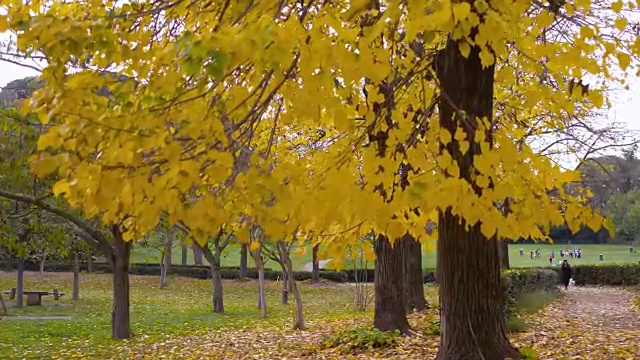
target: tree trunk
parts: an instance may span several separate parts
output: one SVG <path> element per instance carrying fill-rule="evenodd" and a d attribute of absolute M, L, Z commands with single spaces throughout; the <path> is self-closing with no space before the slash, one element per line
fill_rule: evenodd
<path fill-rule="evenodd" d="M 405 306 L 407 312 L 415 311 L 421 311 L 427 309 L 427 303 L 424 294 L 424 286 L 422 264 L 422 249 L 421 245 L 414 237 L 407 233 L 400 240 L 398 246 L 402 247 L 403 283 L 403 287 Z"/>
<path fill-rule="evenodd" d="M 192 246 L 194 257 L 194 261 L 195 265 L 203 265 L 203 256 L 202 251 L 199 247 L 194 244 Z"/>
<path fill-rule="evenodd" d="M 2 312 L 1 311 L 0 316 L 7 316 L 8 314 L 7 308 L 3 298 L 3 295 L 1 291 L 0 292 L 0 304 Z"/>
<path fill-rule="evenodd" d="M 39 271 L 40 281 L 44 281 L 45 280 L 44 271 L 45 260 L 44 257 L 39 260 Z"/>
<path fill-rule="evenodd" d="M 296 308 L 294 312 L 294 321 L 293 328 L 296 330 L 300 330 L 305 329 L 303 306 L 302 300 L 296 284 L 290 257 L 290 251 L 287 245 L 283 240 L 278 241 L 278 246 L 283 267 L 286 273 L 288 289 L 292 294 L 296 303 Z"/>
<path fill-rule="evenodd" d="M 287 305 L 288 303 L 289 288 L 288 283 L 288 274 L 285 268 L 284 263 L 281 264 L 282 270 L 282 284 L 281 297 L 281 301 L 283 305 Z"/>
<path fill-rule="evenodd" d="M 90 252 L 88 257 L 87 264 L 87 270 L 89 273 L 93 273 L 94 271 L 93 253 L 91 252 Z"/>
<path fill-rule="evenodd" d="M 497 242 L 499 258 L 500 268 L 503 269 L 510 269 L 509 253 L 508 248 L 508 242 L 505 240 L 498 240 Z"/>
<path fill-rule="evenodd" d="M 187 265 L 188 257 L 188 246 L 184 243 L 182 243 L 181 248 L 181 264 L 183 265 Z"/>
<path fill-rule="evenodd" d="M 172 260 L 173 239 L 175 231 L 171 230 L 168 237 L 166 241 L 167 241 L 165 249 L 165 269 L 167 277 L 171 272 L 172 262 Z"/>
<path fill-rule="evenodd" d="M 168 254 L 165 253 L 161 254 L 160 269 L 160 289 L 166 289 L 168 286 L 167 265 L 166 262 L 167 255 Z"/>
<path fill-rule="evenodd" d="M 312 271 L 311 282 L 312 284 L 316 284 L 320 282 L 319 273 L 319 260 L 318 258 L 319 244 L 315 244 L 317 245 L 313 246 L 312 253 Z"/>
<path fill-rule="evenodd" d="M 18 259 L 17 277 L 16 298 L 16 308 L 23 308 L 24 279 L 25 259 Z"/>
<path fill-rule="evenodd" d="M 243 279 L 247 278 L 248 274 L 248 259 L 247 244 L 242 244 L 241 249 L 240 257 L 239 274 L 239 279 Z"/>
<path fill-rule="evenodd" d="M 256 266 L 258 273 L 258 308 L 260 309 L 262 318 L 267 318 L 266 290 L 264 268 L 264 264 L 260 250 L 261 249 L 256 250 L 251 252 L 252 257 Z"/>
<path fill-rule="evenodd" d="M 388 238 L 383 235 L 378 235 L 375 244 L 375 252 L 376 256 L 375 269 L 375 299 L 374 326 L 381 331 L 391 331 L 398 330 L 405 334 L 411 330 L 407 319 L 402 288 L 403 273 L 402 260 L 402 252 L 400 244 L 397 243 L 392 247 Z"/>
<path fill-rule="evenodd" d="M 73 300 L 79 300 L 79 292 L 80 270 L 80 256 L 77 250 L 74 254 L 73 278 L 72 299 Z"/>
<path fill-rule="evenodd" d="M 224 313 L 223 288 L 221 270 L 221 255 L 222 251 L 226 245 L 221 246 L 220 239 L 221 233 L 213 241 L 214 252 L 212 252 L 208 245 L 203 247 L 198 244 L 194 244 L 199 250 L 201 254 L 203 254 L 210 266 L 210 270 L 212 278 L 213 289 L 212 298 L 212 306 L 213 312 L 220 313 Z"/>
<path fill-rule="evenodd" d="M 218 313 L 224 313 L 223 290 L 223 286 L 222 281 L 221 270 L 219 264 L 212 264 L 211 269 L 213 285 L 213 312 Z"/>
<path fill-rule="evenodd" d="M 503 300 L 498 253 L 498 246 L 480 232 L 480 222 L 467 229 L 468 224 L 453 214 L 450 208 L 441 210 L 438 221 L 437 270 L 441 311 L 441 334 L 437 360 L 499 360 L 507 358 L 520 359 L 521 355 L 510 343 L 506 335 L 506 328 L 503 315 Z M 462 153 L 456 140 L 441 145 L 441 151 L 449 153 L 459 167 L 460 177 L 468 182 L 479 195 L 482 190 L 474 182 L 474 157 L 482 154 L 475 133 L 482 130 L 479 118 L 486 118 L 491 122 L 493 111 L 493 91 L 494 65 L 483 68 L 479 56 L 479 48 L 474 46 L 466 58 L 461 55 L 457 42 L 450 37 L 444 49 L 438 54 L 435 66 L 441 93 L 438 106 L 440 126 L 454 136 L 459 127 L 463 129 L 470 144 L 468 151 Z M 487 125 L 483 142 L 492 145 L 491 125 Z M 473 29 L 470 38 L 476 34 L 478 29 Z"/>
<path fill-rule="evenodd" d="M 128 276 L 131 243 L 123 241 L 122 234 L 116 225 L 112 226 L 113 240 L 113 255 L 111 261 L 113 281 L 113 294 L 112 325 L 112 337 L 115 339 L 126 339 L 131 337 L 130 320 L 129 274 Z"/>

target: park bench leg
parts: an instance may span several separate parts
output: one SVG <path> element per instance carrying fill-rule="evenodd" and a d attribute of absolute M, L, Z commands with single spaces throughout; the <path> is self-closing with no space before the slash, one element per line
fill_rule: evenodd
<path fill-rule="evenodd" d="M 40 306 L 41 304 L 41 295 L 37 294 L 28 294 L 27 297 L 27 306 Z"/>

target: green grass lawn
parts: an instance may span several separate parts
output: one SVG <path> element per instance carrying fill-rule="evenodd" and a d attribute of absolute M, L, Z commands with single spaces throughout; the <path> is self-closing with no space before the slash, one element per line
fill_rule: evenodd
<path fill-rule="evenodd" d="M 37 273 L 26 272 L 25 289 L 50 291 L 55 287 L 67 294 L 56 302 L 50 297 L 43 298 L 43 306 L 34 306 L 18 309 L 13 307 L 14 301 L 8 301 L 10 318 L 0 318 L 0 359 L 81 358 L 80 354 L 90 359 L 111 358 L 126 358 L 127 347 L 162 342 L 171 337 L 207 334 L 222 329 L 226 330 L 257 329 L 265 331 L 291 328 L 293 305 L 285 306 L 280 304 L 280 284 L 269 282 L 267 299 L 269 319 L 258 319 L 259 311 L 256 307 L 257 282 L 224 281 L 225 293 L 225 314 L 215 314 L 211 312 L 211 281 L 171 277 L 168 290 L 159 290 L 157 276 L 131 276 L 131 320 L 134 339 L 123 343 L 110 340 L 111 276 L 104 274 L 81 274 L 81 300 L 74 303 L 70 298 L 71 288 L 71 273 L 46 273 L 45 282 L 38 281 Z M 311 329 L 326 327 L 327 323 L 344 319 L 370 321 L 372 312 L 356 312 L 352 305 L 353 291 L 348 285 L 332 284 L 310 285 L 302 282 L 299 286 L 303 297 L 306 319 Z M 0 272 L 0 291 L 15 287 L 15 273 Z M 20 320 L 17 316 L 72 316 L 71 320 Z M 431 300 L 435 299 L 435 289 L 429 288 Z"/>
<path fill-rule="evenodd" d="M 574 245 L 582 249 L 583 255 L 581 259 L 568 259 L 571 264 L 615 264 L 636 263 L 640 262 L 640 254 L 629 252 L 629 247 L 625 245 L 591 245 Z M 559 259 L 559 249 L 570 245 L 560 244 L 551 245 L 547 244 L 509 244 L 509 250 L 511 267 L 541 267 L 549 265 L 547 256 L 552 249 L 556 252 L 556 263 Z M 134 246 L 131 259 L 131 263 L 158 263 L 158 252 L 153 249 Z M 238 266 L 240 255 L 240 247 L 236 245 L 231 245 L 225 250 L 222 262 L 222 266 Z M 307 249 L 303 256 L 291 255 L 294 269 L 303 270 L 305 264 L 311 261 L 311 249 Z M 435 268 L 436 251 L 423 251 L 423 268 Z M 172 259 L 174 264 L 181 264 L 181 251 L 179 247 L 172 251 Z M 539 248 L 542 254 L 540 259 L 530 259 L 530 252 Z M 279 265 L 271 261 L 265 265 L 274 269 L 279 269 Z M 193 253 L 190 248 L 188 255 L 188 263 L 193 265 Z M 604 261 L 599 261 L 599 254 L 604 254 Z M 518 255 L 521 247 L 524 251 L 524 256 Z M 249 258 L 249 267 L 254 264 Z M 349 267 L 350 263 L 346 261 L 345 267 Z"/>

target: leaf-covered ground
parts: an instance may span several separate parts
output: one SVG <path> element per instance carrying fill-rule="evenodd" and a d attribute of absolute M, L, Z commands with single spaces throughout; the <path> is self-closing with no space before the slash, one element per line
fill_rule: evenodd
<path fill-rule="evenodd" d="M 411 322 L 418 335 L 410 338 L 398 337 L 394 345 L 383 348 L 346 353 L 340 346 L 324 350 L 320 345 L 325 336 L 340 334 L 349 329 L 367 327 L 371 322 L 371 311 L 357 312 L 352 310 L 352 290 L 348 285 L 328 284 L 317 286 L 301 284 L 305 306 L 308 330 L 295 332 L 290 330 L 292 309 L 279 304 L 279 285 L 274 283 L 269 284 L 269 319 L 260 320 L 255 305 L 255 283 L 225 282 L 227 314 L 222 315 L 210 313 L 210 281 L 172 278 L 168 291 L 158 290 L 156 277 L 132 277 L 132 320 L 135 339 L 119 342 L 109 341 L 110 279 L 108 275 L 83 275 L 82 301 L 75 304 L 68 299 L 61 301 L 57 306 L 29 307 L 21 310 L 9 308 L 13 315 L 70 315 L 72 320 L 39 321 L 14 319 L 0 321 L 0 358 L 104 359 L 350 359 L 392 358 L 397 359 L 434 359 L 437 350 L 438 336 L 433 334 L 438 318 L 436 288 L 426 287 L 426 296 L 434 308 L 424 313 L 411 315 Z M 562 298 L 541 311 L 523 316 L 529 327 L 526 332 L 510 335 L 518 347 L 535 349 L 540 359 L 635 359 L 640 357 L 640 320 L 634 304 L 634 294 L 622 288 L 570 288 Z M 26 287 L 47 289 L 56 286 L 69 293 L 69 274 L 48 274 L 45 282 L 38 281 L 36 274 L 28 274 Z M 13 273 L 0 273 L 0 289 L 4 290 L 13 284 Z"/>
<path fill-rule="evenodd" d="M 640 359 L 640 318 L 634 303 L 635 294 L 624 289 L 603 287 L 576 287 L 568 290 L 565 296 L 542 312 L 528 319 L 532 326 L 531 332 L 516 337 L 517 344 L 535 349 L 542 359 L 630 359 Z"/>

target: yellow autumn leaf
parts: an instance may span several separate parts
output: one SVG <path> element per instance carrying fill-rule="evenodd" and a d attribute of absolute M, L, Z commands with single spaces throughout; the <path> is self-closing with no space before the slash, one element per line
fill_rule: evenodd
<path fill-rule="evenodd" d="M 456 22 L 460 22 L 465 19 L 466 19 L 469 14 L 470 14 L 471 6 L 468 2 L 461 2 L 453 5 L 453 12 L 454 18 Z"/>
<path fill-rule="evenodd" d="M 250 252 L 251 251 L 255 251 L 260 248 L 260 243 L 256 241 L 251 241 L 249 245 Z"/>

